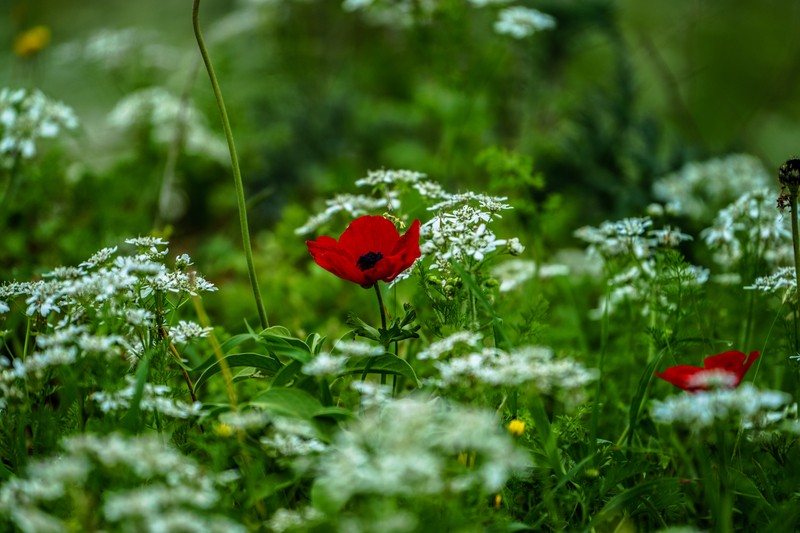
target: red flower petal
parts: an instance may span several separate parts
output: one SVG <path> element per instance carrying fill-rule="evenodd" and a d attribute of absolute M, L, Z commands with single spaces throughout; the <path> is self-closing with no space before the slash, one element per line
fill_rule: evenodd
<path fill-rule="evenodd" d="M 306 241 L 310 254 L 321 267 L 341 278 L 358 284 L 368 288 L 378 281 L 390 282 L 400 273 L 409 268 L 420 255 L 419 242 L 419 221 L 415 220 L 402 238 L 392 222 L 380 216 L 365 216 L 354 220 L 340 237 L 338 242 L 331 237 L 323 236 L 314 241 Z M 375 261 L 363 261 L 363 256 L 367 254 L 380 255 Z M 361 269 L 366 264 L 372 264 L 371 268 Z"/>
<path fill-rule="evenodd" d="M 666 369 L 664 373 L 656 373 L 657 376 L 684 390 L 692 391 L 697 389 L 691 385 L 691 378 L 697 374 L 704 371 L 704 369 L 698 367 L 686 365 L 681 365 L 672 367 Z"/>
<path fill-rule="evenodd" d="M 340 237 L 339 244 L 357 258 L 370 252 L 381 253 L 384 257 L 388 256 L 400 237 L 399 233 L 392 222 L 382 216 L 363 216 L 353 221 Z"/>
<path fill-rule="evenodd" d="M 719 370 L 727 372 L 734 376 L 733 385 L 738 386 L 749 368 L 760 356 L 759 352 L 750 352 L 749 356 L 737 351 L 729 351 L 708 357 L 704 360 L 704 368 L 683 365 L 667 368 L 664 373 L 656 373 L 657 376 L 687 391 L 693 392 L 707 388 L 702 385 L 702 380 L 692 379 L 700 373 Z"/>

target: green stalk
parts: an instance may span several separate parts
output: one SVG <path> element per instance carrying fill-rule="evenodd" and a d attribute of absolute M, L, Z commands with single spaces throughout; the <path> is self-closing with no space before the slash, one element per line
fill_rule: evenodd
<path fill-rule="evenodd" d="M 798 315 L 800 303 L 800 274 L 800 226 L 798 222 L 798 215 L 797 211 L 798 203 L 798 185 L 789 186 L 789 194 L 791 223 L 793 242 L 793 249 L 795 270 L 796 282 L 796 303 L 794 311 L 795 321 L 795 352 L 798 353 Z"/>
<path fill-rule="evenodd" d="M 247 263 L 250 280 L 262 329 L 269 328 L 269 323 L 261 296 L 255 271 L 247 218 L 243 184 L 232 132 L 221 91 L 200 30 L 199 21 L 199 8 L 200 0 L 193 0 L 192 22 L 197 43 L 206 68 L 221 116 L 222 124 L 231 158 L 232 169 L 236 190 L 240 224 L 242 235 L 243 246 Z"/>
<path fill-rule="evenodd" d="M 387 323 L 386 314 L 381 292 L 377 282 L 373 285 L 377 298 L 380 311 L 381 321 L 382 327 L 385 331 L 387 328 Z M 388 349 L 388 345 L 386 348 Z"/>

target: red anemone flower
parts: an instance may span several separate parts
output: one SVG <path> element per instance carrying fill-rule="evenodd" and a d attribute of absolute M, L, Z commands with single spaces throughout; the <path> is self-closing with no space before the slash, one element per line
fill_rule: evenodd
<path fill-rule="evenodd" d="M 419 238 L 420 224 L 418 219 L 414 221 L 402 237 L 391 221 L 381 216 L 363 216 L 354 220 L 347 228 L 337 241 L 329 236 L 321 236 L 315 241 L 306 241 L 310 253 L 318 265 L 341 278 L 358 284 L 365 288 L 370 288 L 378 281 L 390 282 L 399 274 L 410 267 L 420 255 Z"/>
<path fill-rule="evenodd" d="M 748 357 L 744 353 L 737 351 L 729 351 L 708 357 L 704 361 L 704 368 L 685 365 L 674 366 L 666 369 L 664 373 L 656 373 L 656 375 L 678 387 L 690 392 L 695 392 L 712 388 L 714 384 L 718 385 L 725 385 L 731 388 L 738 386 L 747 371 L 760 355 L 758 351 L 750 352 Z"/>

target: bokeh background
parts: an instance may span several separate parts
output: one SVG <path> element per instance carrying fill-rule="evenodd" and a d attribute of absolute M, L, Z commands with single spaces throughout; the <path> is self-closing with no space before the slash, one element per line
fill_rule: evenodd
<path fill-rule="evenodd" d="M 516 212 L 503 219 L 507 230 L 542 255 L 579 244 L 571 233 L 579 226 L 642 213 L 653 199 L 652 182 L 688 163 L 740 152 L 755 155 L 770 173 L 799 150 L 800 4 L 791 0 L 638 2 L 634 0 L 553 0 L 514 2 L 552 15 L 557 27 L 518 40 L 493 28 L 502 5 L 461 0 L 420 1 L 408 21 L 390 10 L 403 2 L 377 1 L 370 8 L 336 0 L 206 0 L 201 6 L 201 23 L 227 104 L 244 175 L 257 265 L 271 320 L 301 330 L 342 319 L 310 310 L 372 306 L 371 296 L 330 278 L 310 262 L 302 236 L 294 232 L 335 193 L 355 192 L 354 181 L 371 169 L 403 168 L 423 172 L 452 191 L 475 190 L 507 195 Z M 0 87 L 35 88 L 75 109 L 81 128 L 43 146 L 4 214 L 0 241 L 0 281 L 31 278 L 58 265 L 77 264 L 96 250 L 135 235 L 156 234 L 171 240 L 173 252 L 190 252 L 199 270 L 223 289 L 207 305 L 217 323 L 255 322 L 241 247 L 233 184 L 214 99 L 193 38 L 190 2 L 98 0 L 0 0 Z M 502 150 L 517 155 L 537 179 L 493 180 L 486 155 Z M 19 36 L 40 25 L 50 34 L 34 54 L 14 50 Z M 336 236 L 344 227 L 345 221 L 326 229 Z"/>

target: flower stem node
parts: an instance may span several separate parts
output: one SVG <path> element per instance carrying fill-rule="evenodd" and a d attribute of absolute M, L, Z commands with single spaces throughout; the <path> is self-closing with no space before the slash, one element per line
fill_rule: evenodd
<path fill-rule="evenodd" d="M 778 178 L 781 185 L 789 188 L 793 188 L 796 190 L 800 184 L 800 157 L 794 156 L 786 161 L 779 167 Z"/>

